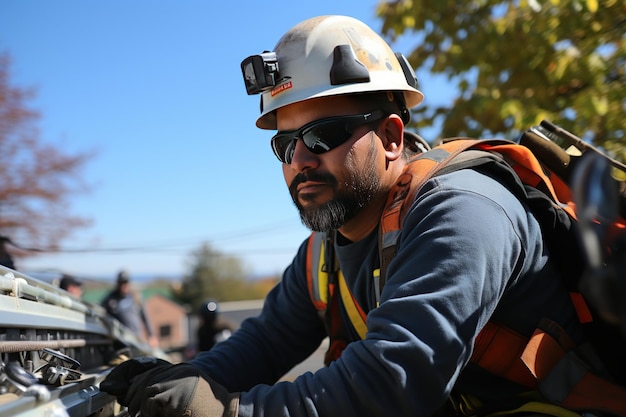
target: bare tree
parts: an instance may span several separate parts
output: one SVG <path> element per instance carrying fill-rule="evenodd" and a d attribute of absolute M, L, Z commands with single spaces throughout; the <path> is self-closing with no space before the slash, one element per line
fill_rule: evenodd
<path fill-rule="evenodd" d="M 42 142 L 37 124 L 41 114 L 27 106 L 27 101 L 35 97 L 35 90 L 11 85 L 10 74 L 11 60 L 7 52 L 0 54 L 0 154 L 2 158 L 0 162 L 0 235 L 7 237 L 16 244 L 53 250 L 77 228 L 87 226 L 90 220 L 69 213 L 69 198 L 77 193 L 87 192 L 90 188 L 81 176 L 81 170 L 86 162 L 93 156 L 93 152 L 73 154 L 69 154 L 51 144 Z M 36 252 L 16 252 L 23 256 L 32 255 Z"/>

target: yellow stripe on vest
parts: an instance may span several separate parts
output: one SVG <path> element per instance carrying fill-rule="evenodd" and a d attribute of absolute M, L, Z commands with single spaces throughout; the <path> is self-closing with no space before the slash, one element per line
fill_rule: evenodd
<path fill-rule="evenodd" d="M 345 279 L 341 270 L 340 269 L 338 278 L 339 284 L 339 289 L 342 301 L 350 319 L 350 320 L 361 339 L 364 339 L 367 332 L 367 328 L 364 315 L 356 303 L 348 287 Z"/>
<path fill-rule="evenodd" d="M 318 286 L 317 291 L 316 291 L 319 296 L 319 300 L 326 306 L 328 303 L 328 272 L 323 271 L 323 267 L 325 263 L 325 244 L 322 240 L 321 245 L 321 249 L 319 255 L 319 261 L 317 266 L 318 276 L 317 282 L 313 283 Z"/>

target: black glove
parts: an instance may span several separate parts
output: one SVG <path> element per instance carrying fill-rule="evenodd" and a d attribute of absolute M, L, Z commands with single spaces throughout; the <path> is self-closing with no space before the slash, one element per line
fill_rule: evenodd
<path fill-rule="evenodd" d="M 101 384 L 100 389 L 116 396 L 120 404 L 128 407 L 129 413 L 134 417 L 139 411 L 143 417 L 159 416 L 168 417 L 237 417 L 239 401 L 239 393 L 230 393 L 223 387 L 212 380 L 191 364 L 183 363 L 174 365 L 166 362 L 153 367 L 143 372 L 137 373 L 136 369 L 141 369 L 141 365 L 131 363 L 127 365 L 128 361 L 117 367 Z M 118 389 L 125 384 L 126 388 L 122 394 Z"/>
<path fill-rule="evenodd" d="M 100 389 L 115 396 L 119 399 L 124 397 L 128 391 L 132 379 L 138 375 L 149 370 L 159 367 L 163 368 L 172 366 L 171 363 L 161 359 L 150 357 L 138 357 L 138 358 L 127 360 L 114 368 L 108 376 L 100 383 Z"/>

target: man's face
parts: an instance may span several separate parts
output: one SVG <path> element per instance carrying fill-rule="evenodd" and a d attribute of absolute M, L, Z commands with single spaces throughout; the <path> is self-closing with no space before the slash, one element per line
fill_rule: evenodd
<path fill-rule="evenodd" d="M 121 282 L 120 284 L 119 282 L 119 287 L 118 287 L 121 294 L 128 294 L 130 291 L 130 283 L 128 282 Z"/>
<path fill-rule="evenodd" d="M 67 287 L 67 291 L 72 294 L 76 297 L 81 297 L 83 292 L 81 286 L 75 285 L 70 285 Z"/>
<path fill-rule="evenodd" d="M 316 154 L 307 149 L 302 140 L 297 141 L 291 164 L 283 164 L 283 173 L 292 198 L 299 211 L 303 224 L 312 230 L 319 231 L 327 231 L 338 229 L 354 218 L 367 207 L 380 190 L 379 168 L 384 165 L 384 157 L 380 151 L 380 140 L 372 130 L 378 125 L 375 123 L 371 125 L 358 127 L 350 139 L 336 148 L 321 154 Z M 310 122 L 333 116 L 362 114 L 371 110 L 357 107 L 354 102 L 343 97 L 335 97 L 311 100 L 293 104 L 279 110 L 277 114 L 278 129 L 282 131 L 296 129 Z"/>

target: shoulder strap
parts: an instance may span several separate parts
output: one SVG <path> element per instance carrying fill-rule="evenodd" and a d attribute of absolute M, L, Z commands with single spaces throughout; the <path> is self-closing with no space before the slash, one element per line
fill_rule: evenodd
<path fill-rule="evenodd" d="M 539 190 L 551 199 L 553 205 L 564 211 L 561 219 L 567 223 L 566 217 L 576 218 L 573 201 L 570 188 L 557 176 L 549 174 L 529 149 L 511 141 L 502 139 L 481 140 L 462 138 L 455 138 L 413 159 L 399 178 L 388 198 L 380 226 L 381 269 L 380 274 L 381 288 L 384 284 L 388 265 L 395 255 L 397 242 L 405 215 L 416 195 L 425 183 L 435 176 L 464 168 L 480 166 L 488 158 L 495 161 L 502 160 L 511 167 L 521 181 L 518 188 L 523 188 L 523 184 Z"/>
<path fill-rule="evenodd" d="M 386 274 L 389 262 L 393 259 L 396 253 L 396 246 L 406 213 L 415 197 L 424 184 L 430 179 L 442 173 L 444 168 L 447 172 L 461 168 L 457 164 L 453 166 L 452 161 L 456 158 L 461 158 L 456 162 L 461 162 L 467 166 L 472 164 L 472 159 L 476 158 L 476 154 L 466 153 L 460 157 L 463 152 L 476 147 L 481 143 L 500 144 L 507 144 L 513 142 L 502 140 L 480 140 L 465 138 L 455 138 L 455 139 L 438 146 L 427 152 L 420 154 L 409 162 L 390 193 L 381 219 L 379 236 L 380 258 L 380 286 L 383 287 L 386 279 Z"/>

